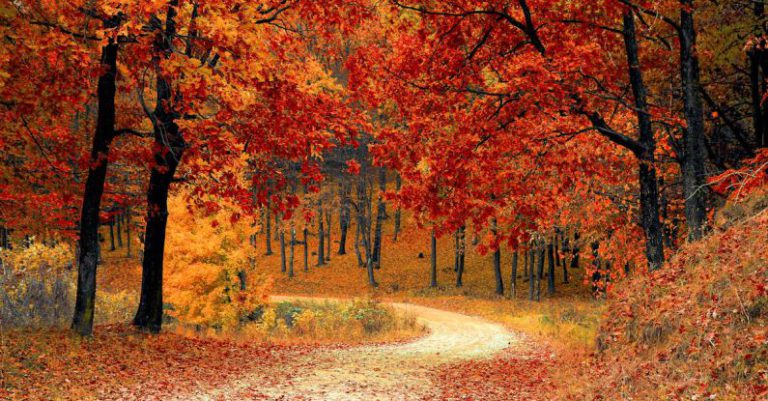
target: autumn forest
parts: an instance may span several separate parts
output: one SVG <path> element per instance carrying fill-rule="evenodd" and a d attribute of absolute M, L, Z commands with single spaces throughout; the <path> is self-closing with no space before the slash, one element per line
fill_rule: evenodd
<path fill-rule="evenodd" d="M 0 0 L 0 400 L 433 400 L 517 401 L 768 400 L 768 4 L 762 0 L 457 0 L 263 0 Z"/>

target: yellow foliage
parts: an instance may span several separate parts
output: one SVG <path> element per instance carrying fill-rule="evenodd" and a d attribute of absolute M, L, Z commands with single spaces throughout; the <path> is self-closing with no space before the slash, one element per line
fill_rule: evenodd
<path fill-rule="evenodd" d="M 210 216 L 188 210 L 183 198 L 177 197 L 170 202 L 169 210 L 171 215 L 167 235 L 164 276 L 166 285 L 165 290 L 166 301 L 169 305 L 169 314 L 185 324 L 218 327 L 233 327 L 265 302 L 269 281 L 259 275 L 253 267 L 253 252 L 248 241 L 252 229 L 246 221 L 231 222 L 230 216 L 236 211 L 226 204 L 216 213 Z"/>

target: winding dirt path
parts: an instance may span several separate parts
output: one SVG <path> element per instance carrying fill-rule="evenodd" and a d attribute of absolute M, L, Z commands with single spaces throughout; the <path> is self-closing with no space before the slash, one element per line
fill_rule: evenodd
<path fill-rule="evenodd" d="M 372 401 L 377 400 L 419 400 L 429 395 L 431 390 L 430 373 L 442 364 L 489 358 L 518 341 L 517 337 L 502 326 L 479 318 L 417 305 L 401 303 L 387 303 L 397 309 L 416 317 L 418 321 L 429 329 L 429 334 L 412 342 L 401 344 L 365 346 L 339 350 L 324 350 L 304 357 L 276 374 L 287 373 L 291 379 L 265 382 L 263 373 L 257 377 L 246 377 L 225 389 L 217 389 L 211 392 L 185 396 L 185 400 L 240 400 L 249 399 L 321 401 L 354 400 Z M 272 297 L 272 301 L 301 300 L 334 302 L 339 300 L 323 298 L 289 297 Z"/>

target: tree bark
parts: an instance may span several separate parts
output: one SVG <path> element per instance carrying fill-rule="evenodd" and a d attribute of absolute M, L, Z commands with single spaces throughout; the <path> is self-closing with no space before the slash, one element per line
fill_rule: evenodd
<path fill-rule="evenodd" d="M 534 269 L 535 264 L 535 260 L 536 252 L 534 248 L 529 249 L 529 256 L 530 254 L 529 261 L 530 265 L 528 270 L 529 276 L 528 274 L 529 286 L 529 300 L 531 301 L 535 300 L 535 288 L 536 282 L 535 267 Z"/>
<path fill-rule="evenodd" d="M 122 248 L 123 246 L 122 235 L 123 217 L 123 213 L 121 213 L 116 216 L 117 222 L 116 232 L 117 238 L 117 244 L 118 248 Z"/>
<path fill-rule="evenodd" d="M 517 295 L 517 283 L 518 261 L 518 251 L 516 250 L 512 256 L 512 265 L 510 285 L 510 298 L 515 299 Z"/>
<path fill-rule="evenodd" d="M 493 254 L 493 266 L 496 285 L 495 294 L 504 296 L 504 288 L 503 277 L 501 271 L 501 252 L 499 244 L 496 244 L 497 248 L 495 250 Z M 491 231 L 494 238 L 496 240 L 498 234 L 497 221 L 494 217 L 491 221 Z"/>
<path fill-rule="evenodd" d="M 268 199 L 265 211 L 266 229 L 265 237 L 266 247 L 266 255 L 269 256 L 273 254 L 272 245 L 272 226 L 271 219 L 272 221 L 271 215 L 270 202 Z"/>
<path fill-rule="evenodd" d="M 281 265 L 281 272 L 286 274 L 287 270 L 286 244 L 285 239 L 285 232 L 282 221 L 279 226 L 276 227 L 277 232 L 279 240 L 280 249 Z"/>
<path fill-rule="evenodd" d="M 688 126 L 684 132 L 684 151 L 682 167 L 683 173 L 683 189 L 685 201 L 685 212 L 689 242 L 701 239 L 706 229 L 706 182 L 704 138 L 704 122 L 703 105 L 700 93 L 700 73 L 698 57 L 696 53 L 696 35 L 694 21 L 694 9 L 693 0 L 680 0 L 681 5 L 679 30 L 682 90 L 683 91 L 685 118 Z"/>
<path fill-rule="evenodd" d="M 110 251 L 115 251 L 116 249 L 115 236 L 115 221 L 111 220 L 109 223 L 110 246 Z"/>
<path fill-rule="evenodd" d="M 397 242 L 401 228 L 401 210 L 398 206 L 395 210 L 394 223 L 394 237 L 392 241 Z M 395 174 L 396 187 L 396 191 L 399 193 L 402 184 L 402 180 L 399 174 Z"/>
<path fill-rule="evenodd" d="M 291 228 L 290 239 L 290 248 L 289 267 L 288 274 L 289 278 L 294 278 L 294 253 L 296 241 L 296 233 L 295 226 L 292 220 L 290 230 Z"/>
<path fill-rule="evenodd" d="M 349 196 L 348 192 L 345 187 L 345 183 L 340 186 L 340 200 L 341 198 L 339 218 L 340 232 L 339 248 L 337 254 L 342 255 L 346 255 L 346 248 L 347 236 L 350 223 L 350 208 L 348 196 Z"/>
<path fill-rule="evenodd" d="M 154 131 L 156 152 L 154 156 L 155 164 L 152 168 L 147 196 L 147 215 L 144 241 L 145 245 L 142 267 L 142 283 L 139 307 L 132 323 L 138 327 L 156 333 L 161 330 L 163 311 L 163 274 L 164 250 L 168 217 L 168 196 L 175 172 L 180 163 L 186 144 L 176 121 L 180 116 L 173 108 L 173 98 L 171 84 L 159 70 L 158 66 L 156 87 L 157 95 L 156 107 L 153 113 L 155 126 Z M 176 34 L 176 14 L 177 0 L 173 0 L 169 2 L 164 35 L 158 34 L 155 42 L 156 60 L 159 65 L 159 57 L 169 57 L 172 51 L 171 40 Z"/>
<path fill-rule="evenodd" d="M 325 241 L 326 247 L 324 254 L 326 262 L 330 262 L 332 250 L 331 251 L 332 244 L 332 240 L 331 236 L 332 230 L 332 215 L 328 209 L 325 213 L 326 225 L 325 229 L 327 229 L 325 233 L 326 237 Z"/>
<path fill-rule="evenodd" d="M 653 271 L 661 267 L 664 261 L 663 238 L 663 231 L 660 219 L 660 209 L 658 183 L 655 166 L 655 156 L 656 146 L 647 97 L 647 90 L 640 65 L 639 50 L 636 33 L 634 12 L 626 11 L 623 17 L 623 25 L 625 48 L 629 70 L 630 81 L 635 99 L 636 113 L 639 125 L 639 142 L 643 150 L 641 154 L 636 154 L 640 163 L 639 170 L 641 225 L 645 234 L 646 254 L 649 270 Z"/>
<path fill-rule="evenodd" d="M 458 255 L 458 266 L 456 280 L 456 287 L 460 289 L 463 285 L 463 275 L 465 266 L 466 244 L 465 227 L 463 226 L 459 228 L 457 233 L 458 235 L 457 249 Z"/>
<path fill-rule="evenodd" d="M 318 200 L 317 213 L 318 226 L 317 233 L 318 240 L 317 253 L 317 262 L 316 266 L 320 267 L 321 266 L 325 265 L 325 232 L 324 225 L 322 204 L 322 200 Z"/>
<path fill-rule="evenodd" d="M 545 255 L 545 249 L 542 243 L 539 247 L 539 255 L 537 268 L 536 281 L 536 300 L 538 303 L 541 299 L 541 283 L 543 276 L 544 265 Z"/>
<path fill-rule="evenodd" d="M 100 207 L 104 189 L 108 165 L 108 156 L 110 145 L 115 135 L 115 105 L 118 45 L 113 39 L 102 48 L 101 63 L 106 67 L 103 74 L 98 78 L 97 93 L 99 107 L 95 133 L 93 139 L 90 160 L 90 167 L 86 181 L 80 219 L 78 271 L 75 309 L 71 329 L 82 336 L 91 336 L 95 309 L 96 273 L 99 256 L 99 240 L 98 235 Z"/>
<path fill-rule="evenodd" d="M 383 223 L 386 215 L 386 206 L 383 195 L 386 190 L 386 173 L 385 169 L 381 168 L 379 170 L 379 192 L 376 219 L 376 223 L 374 232 L 373 261 L 375 268 L 379 269 L 381 265 L 382 232 Z"/>
<path fill-rule="evenodd" d="M 305 272 L 309 271 L 309 265 L 308 258 L 309 260 L 308 241 L 308 229 L 305 224 L 303 231 L 303 237 L 304 259 L 304 270 Z"/>
<path fill-rule="evenodd" d="M 552 297 L 555 293 L 555 257 L 554 246 L 552 242 L 547 245 L 548 257 L 548 275 L 547 279 L 548 287 L 548 295 Z"/>
<path fill-rule="evenodd" d="M 434 230 L 431 230 L 431 262 L 430 287 L 435 289 L 438 285 L 437 280 L 437 242 Z"/>

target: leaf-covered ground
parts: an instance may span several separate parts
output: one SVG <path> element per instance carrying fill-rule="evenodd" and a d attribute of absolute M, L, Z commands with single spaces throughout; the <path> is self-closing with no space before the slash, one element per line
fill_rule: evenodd
<path fill-rule="evenodd" d="M 170 333 L 153 336 L 138 333 L 132 328 L 120 325 L 99 326 L 93 339 L 82 340 L 62 331 L 34 332 L 10 331 L 0 336 L 0 400 L 166 400 L 174 395 L 222 386 L 246 374 L 256 377 L 265 382 L 290 379 L 291 372 L 279 370 L 286 363 L 313 351 L 311 346 L 280 346 L 211 339 L 192 338 Z"/>

